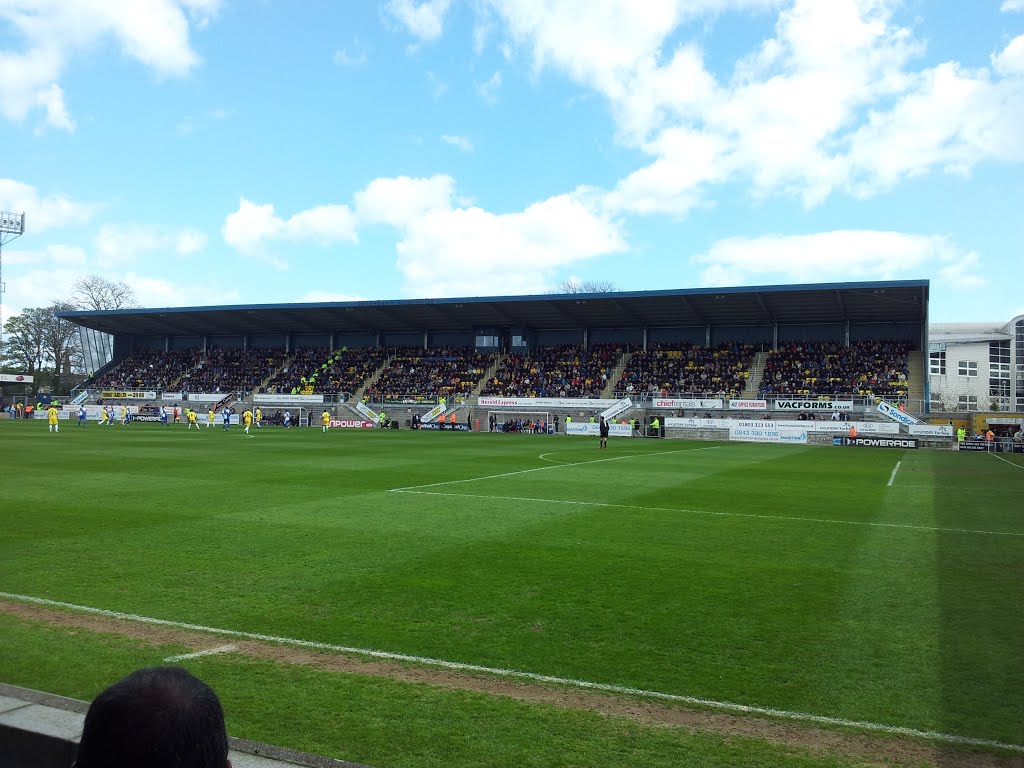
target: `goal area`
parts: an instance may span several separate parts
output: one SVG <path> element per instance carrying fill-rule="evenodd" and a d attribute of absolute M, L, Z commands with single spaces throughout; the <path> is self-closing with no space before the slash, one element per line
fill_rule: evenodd
<path fill-rule="evenodd" d="M 521 420 L 524 426 L 522 432 L 527 432 L 526 424 L 532 421 L 535 425 L 542 421 L 545 426 L 545 431 L 549 431 L 548 428 L 551 424 L 551 415 L 549 411 L 492 410 L 488 411 L 487 428 L 489 432 L 492 414 L 496 419 L 496 431 L 504 431 L 503 428 L 507 422 L 514 422 L 517 424 Z"/>

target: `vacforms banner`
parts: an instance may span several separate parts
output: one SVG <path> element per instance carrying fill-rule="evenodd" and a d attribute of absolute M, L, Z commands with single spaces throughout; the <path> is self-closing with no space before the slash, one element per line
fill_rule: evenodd
<path fill-rule="evenodd" d="M 854 407 L 853 401 L 778 399 L 774 401 L 773 409 L 780 411 L 852 411 Z"/>

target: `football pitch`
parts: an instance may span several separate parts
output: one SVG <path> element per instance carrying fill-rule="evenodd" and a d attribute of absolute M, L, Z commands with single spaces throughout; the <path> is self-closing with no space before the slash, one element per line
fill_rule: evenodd
<path fill-rule="evenodd" d="M 216 630 L 208 646 L 254 642 L 393 663 L 403 670 L 432 669 L 566 691 L 594 692 L 681 709 L 775 717 L 793 725 L 920 739 L 1000 753 L 1024 747 L 1024 456 L 613 438 L 607 452 L 585 437 L 320 429 L 194 430 L 145 424 L 78 429 L 70 421 L 54 436 L 43 422 L 0 422 L 0 453 L 5 471 L 0 510 L 0 681 L 87 699 L 131 668 L 172 656 L 151 638 L 94 632 L 53 620 L 55 615 L 80 615 L 196 632 Z M 362 690 L 348 677 L 345 703 L 331 697 L 334 678 L 312 666 L 242 658 L 230 650 L 185 661 L 223 694 L 231 733 L 374 765 L 499 764 L 472 750 L 475 728 L 530 715 L 495 714 L 505 698 L 434 696 L 432 687 L 390 676 L 388 692 Z M 263 694 L 276 687 L 315 698 L 308 711 L 349 709 L 338 743 L 317 741 L 331 726 L 308 714 L 299 725 L 268 711 Z M 599 765 L 584 749 L 589 726 L 562 722 L 539 730 L 567 729 L 548 746 L 520 722 L 524 751 L 549 749 L 560 757 L 536 765 Z M 841 759 L 764 755 L 756 741 L 726 756 L 719 741 L 695 765 L 846 765 Z M 643 765 L 683 765 L 663 729 L 651 729 L 607 764 L 632 764 L 629 749 L 645 749 Z M 394 725 L 372 702 L 382 696 L 424 726 Z M 504 753 L 527 765 L 510 732 Z M 446 736 L 429 724 L 428 710 L 452 728 Z"/>

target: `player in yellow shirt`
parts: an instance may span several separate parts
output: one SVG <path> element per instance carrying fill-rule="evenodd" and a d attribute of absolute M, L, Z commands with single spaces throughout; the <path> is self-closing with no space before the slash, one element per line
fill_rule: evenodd
<path fill-rule="evenodd" d="M 262 423 L 261 425 L 262 419 L 262 411 L 258 406 L 255 410 L 254 418 L 256 427 L 261 429 Z"/>
<path fill-rule="evenodd" d="M 121 410 L 121 425 L 126 426 L 129 422 L 129 410 L 126 405 L 122 405 Z"/>
<path fill-rule="evenodd" d="M 194 425 L 198 431 L 199 429 L 198 424 L 196 420 L 196 412 L 190 408 L 186 408 L 187 424 L 187 429 L 190 430 Z"/>
<path fill-rule="evenodd" d="M 247 409 L 242 413 L 242 421 L 244 426 L 244 430 L 248 435 L 251 424 L 253 420 L 253 415 L 251 410 Z"/>
<path fill-rule="evenodd" d="M 214 423 L 215 417 L 215 413 L 213 409 L 209 407 L 207 417 L 207 423 L 206 425 L 209 429 Z"/>
<path fill-rule="evenodd" d="M 322 414 L 321 419 L 322 427 L 322 431 L 326 433 L 328 430 L 331 417 L 329 412 L 326 409 Z"/>
<path fill-rule="evenodd" d="M 49 432 L 59 432 L 58 414 L 57 405 L 56 403 L 51 403 L 47 409 L 48 429 Z"/>

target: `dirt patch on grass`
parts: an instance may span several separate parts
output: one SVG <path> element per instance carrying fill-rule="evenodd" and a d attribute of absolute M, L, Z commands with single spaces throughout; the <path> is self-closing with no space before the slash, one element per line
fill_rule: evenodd
<path fill-rule="evenodd" d="M 1024 768 L 1024 757 L 1008 757 L 905 739 L 828 729 L 753 716 L 741 716 L 594 692 L 581 691 L 478 674 L 362 658 L 271 643 L 230 638 L 240 655 L 287 664 L 299 664 L 331 671 L 386 677 L 390 679 L 503 696 L 525 701 L 630 718 L 649 725 L 678 727 L 730 737 L 755 738 L 823 754 L 836 753 L 879 765 L 931 765 L 946 768 Z M 216 635 L 98 615 L 62 611 L 36 605 L 0 600 L 0 611 L 22 618 L 99 633 L 115 634 L 155 645 L 179 645 L 198 652 L 223 645 L 228 635 Z"/>

